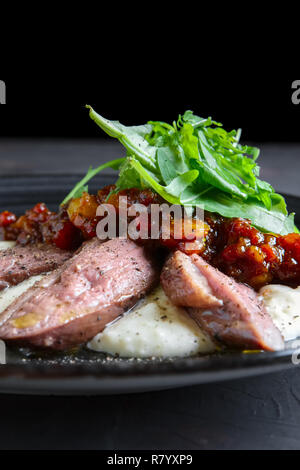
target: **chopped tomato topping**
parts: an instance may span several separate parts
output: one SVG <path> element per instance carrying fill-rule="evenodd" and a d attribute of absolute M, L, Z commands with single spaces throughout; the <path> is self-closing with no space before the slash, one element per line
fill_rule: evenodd
<path fill-rule="evenodd" d="M 300 286 L 300 235 L 295 233 L 284 236 L 263 233 L 251 226 L 251 221 L 239 218 L 227 219 L 215 214 L 206 213 L 204 222 L 192 218 L 188 237 L 185 232 L 183 221 L 181 235 L 175 234 L 175 227 L 174 218 L 169 219 L 169 236 L 165 236 L 165 229 L 164 222 L 160 219 L 159 223 L 158 240 L 146 240 L 142 243 L 156 243 L 172 251 L 179 249 L 188 254 L 197 253 L 214 266 L 238 281 L 249 285 L 256 289 L 270 283 L 281 283 L 293 286 Z M 114 184 L 99 190 L 96 196 L 85 193 L 79 198 L 71 200 L 67 207 L 61 207 L 57 214 L 50 211 L 45 204 L 39 203 L 17 219 L 15 215 L 7 211 L 0 213 L 0 225 L 2 234 L 5 240 L 14 240 L 22 244 L 41 242 L 52 243 L 63 249 L 76 249 L 84 239 L 89 239 L 96 236 L 96 228 L 101 217 L 96 215 L 97 209 L 100 204 L 112 204 L 118 213 L 120 208 L 119 203 L 119 196 L 127 196 L 127 210 L 134 204 L 143 204 L 147 209 L 148 218 L 146 219 L 148 235 L 150 237 L 152 227 L 151 210 L 151 205 L 164 202 L 158 195 L 149 189 L 141 190 L 134 188 L 116 192 Z M 129 223 L 134 218 L 128 216 Z"/>
<path fill-rule="evenodd" d="M 0 213 L 0 227 L 6 227 L 10 225 L 15 222 L 16 222 L 17 218 L 16 215 L 11 212 L 7 211 L 3 211 L 5 212 Z"/>

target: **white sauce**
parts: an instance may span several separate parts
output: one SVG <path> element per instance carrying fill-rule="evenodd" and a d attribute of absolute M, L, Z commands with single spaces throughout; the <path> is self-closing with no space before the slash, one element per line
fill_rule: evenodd
<path fill-rule="evenodd" d="M 16 244 L 16 242 L 12 241 L 0 241 L 0 250 L 5 250 L 15 246 Z"/>
<path fill-rule="evenodd" d="M 169 300 L 160 286 L 146 298 L 143 303 L 139 305 L 126 315 L 116 322 L 106 327 L 103 332 L 97 335 L 87 346 L 94 351 L 104 352 L 122 357 L 136 357 L 140 358 L 151 357 L 184 357 L 191 356 L 201 353 L 210 353 L 215 350 L 215 346 L 212 342 L 209 337 L 204 334 L 197 325 L 183 309 L 175 307 Z"/>
<path fill-rule="evenodd" d="M 260 294 L 268 312 L 272 318 L 275 324 L 281 332 L 285 340 L 288 341 L 296 338 L 300 336 L 300 286 L 296 289 L 281 285 L 270 285 L 261 289 Z"/>

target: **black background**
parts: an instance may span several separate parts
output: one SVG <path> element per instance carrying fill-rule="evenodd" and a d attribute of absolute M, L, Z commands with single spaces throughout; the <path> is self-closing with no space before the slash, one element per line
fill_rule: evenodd
<path fill-rule="evenodd" d="M 182 78 L 180 70 L 163 72 L 154 65 L 148 70 L 129 69 L 99 68 L 92 72 L 88 69 L 80 73 L 66 71 L 53 73 L 32 72 L 0 76 L 6 82 L 7 94 L 7 104 L 0 106 L 0 136 L 51 137 L 105 138 L 104 134 L 88 117 L 88 112 L 83 106 L 90 103 L 100 114 L 111 119 L 119 120 L 125 124 L 141 124 L 151 120 L 163 120 L 171 122 L 188 108 L 203 117 L 211 116 L 229 129 L 241 127 L 243 131 L 243 141 L 300 142 L 300 106 L 292 103 L 292 80 L 256 75 L 255 79 L 246 73 L 237 72 L 227 76 L 226 71 L 203 77 L 201 72 Z"/>

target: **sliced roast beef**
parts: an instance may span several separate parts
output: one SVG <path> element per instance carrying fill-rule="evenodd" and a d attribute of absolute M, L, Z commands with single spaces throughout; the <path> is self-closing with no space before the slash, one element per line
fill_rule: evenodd
<path fill-rule="evenodd" d="M 174 304 L 187 307 L 190 314 L 213 339 L 230 347 L 253 350 L 284 350 L 284 342 L 281 334 L 273 322 L 254 290 L 242 284 L 238 283 L 211 266 L 198 255 L 188 256 L 178 251 L 169 257 L 163 269 L 161 276 L 161 283 L 166 293 Z"/>
<path fill-rule="evenodd" d="M 35 245 L 25 245 L 27 246 L 16 245 L 15 247 L 0 251 L 0 290 L 18 284 L 28 278 L 42 273 L 46 273 L 52 271 L 58 267 L 71 257 L 73 253 L 69 251 L 62 250 L 52 245 L 44 244 L 37 244 Z"/>
<path fill-rule="evenodd" d="M 63 265 L 55 271 L 46 276 L 14 302 L 2 315 L 2 325 L 0 329 L 0 338 L 6 341 L 16 341 L 22 344 L 28 344 L 60 350 L 69 348 L 87 341 L 103 330 L 105 326 L 134 305 L 137 301 L 156 285 L 159 280 L 160 268 L 153 256 L 149 256 L 144 248 L 129 240 L 113 239 L 103 244 L 97 238 L 85 243 L 75 255 Z"/>

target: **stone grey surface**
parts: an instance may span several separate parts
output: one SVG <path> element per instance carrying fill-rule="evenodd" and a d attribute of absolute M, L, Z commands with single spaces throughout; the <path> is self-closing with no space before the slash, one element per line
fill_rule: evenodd
<path fill-rule="evenodd" d="M 99 139 L 93 140 L 74 140 L 24 139 L 0 139 L 0 174 L 3 175 L 21 174 L 25 175 L 32 174 L 84 174 L 90 165 L 96 167 L 107 161 L 117 158 L 123 157 L 125 153 L 121 145 L 117 142 Z"/>
<path fill-rule="evenodd" d="M 49 173 L 56 174 L 84 174 L 91 164 L 94 168 L 104 162 L 125 156 L 124 150 L 120 144 L 112 140 L 96 139 L 91 140 L 27 139 L 0 139 L 0 175 L 24 174 L 45 174 Z M 258 145 L 261 149 L 261 155 L 258 161 L 261 167 L 261 176 L 272 184 L 277 191 L 300 196 L 300 186 L 299 182 L 300 168 L 300 144 L 286 144 L 267 143 Z M 108 168 L 105 173 L 113 173 Z"/>
<path fill-rule="evenodd" d="M 0 438 L 0 449 L 67 449 L 136 450 L 254 450 L 300 450 L 300 369 L 296 368 L 286 372 L 268 376 L 219 384 L 205 385 L 168 391 L 133 395 L 90 397 L 46 397 L 0 396 L 1 417 Z"/>

